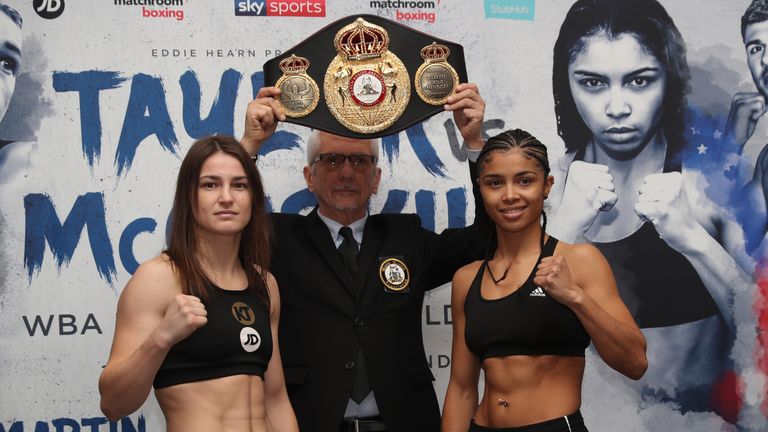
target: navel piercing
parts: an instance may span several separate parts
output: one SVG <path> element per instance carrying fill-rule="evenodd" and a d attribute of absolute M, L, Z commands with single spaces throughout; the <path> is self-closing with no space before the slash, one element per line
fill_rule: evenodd
<path fill-rule="evenodd" d="M 505 407 L 505 408 L 509 406 L 509 402 L 501 398 L 499 398 L 498 401 L 498 405 Z"/>

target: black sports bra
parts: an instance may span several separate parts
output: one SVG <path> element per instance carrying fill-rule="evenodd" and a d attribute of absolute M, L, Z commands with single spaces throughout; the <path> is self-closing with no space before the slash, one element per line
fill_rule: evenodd
<path fill-rule="evenodd" d="M 512 293 L 499 299 L 489 300 L 481 296 L 481 284 L 488 261 L 484 261 L 470 287 L 465 300 L 464 309 L 466 322 L 465 329 L 465 340 L 469 349 L 482 360 L 492 357 L 502 357 L 514 355 L 551 355 L 584 357 L 584 352 L 590 342 L 590 338 L 583 326 L 574 313 L 566 306 L 551 298 L 544 290 L 532 283 L 538 265 L 543 257 L 552 255 L 558 241 L 551 236 L 546 243 L 535 265 L 528 278 L 521 287 Z"/>
<path fill-rule="evenodd" d="M 272 354 L 273 342 L 270 328 L 269 309 L 265 303 L 254 291 L 249 289 L 237 291 L 225 290 L 214 286 L 208 292 L 208 298 L 203 300 L 207 313 L 208 322 L 171 348 L 156 375 L 153 384 L 155 389 L 185 383 L 243 374 L 263 377 Z"/>

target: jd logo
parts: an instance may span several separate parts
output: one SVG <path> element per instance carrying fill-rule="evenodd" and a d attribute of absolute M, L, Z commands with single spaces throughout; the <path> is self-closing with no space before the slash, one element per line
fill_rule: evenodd
<path fill-rule="evenodd" d="M 252 352 L 256 351 L 259 347 L 261 342 L 261 338 L 257 331 L 250 327 L 243 327 L 240 333 L 240 339 L 241 345 L 246 352 Z"/>
<path fill-rule="evenodd" d="M 39 16 L 45 19 L 54 19 L 58 17 L 63 13 L 65 5 L 63 0 L 34 0 L 33 7 Z"/>
<path fill-rule="evenodd" d="M 255 321 L 255 315 L 253 311 L 250 306 L 242 302 L 236 302 L 232 304 L 231 310 L 234 317 L 239 323 L 245 326 L 252 325 Z"/>

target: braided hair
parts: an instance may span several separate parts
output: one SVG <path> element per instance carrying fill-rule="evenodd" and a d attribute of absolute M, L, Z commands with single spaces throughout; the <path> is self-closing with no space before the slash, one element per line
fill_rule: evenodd
<path fill-rule="evenodd" d="M 550 169 L 547 150 L 546 146 L 535 137 L 528 132 L 521 129 L 516 129 L 512 130 L 508 130 L 490 138 L 485 145 L 479 155 L 476 163 L 479 170 L 484 166 L 491 152 L 501 151 L 502 152 L 517 148 L 521 150 L 526 156 L 534 158 L 543 168 L 546 176 L 550 174 Z"/>
<path fill-rule="evenodd" d="M 548 157 L 547 148 L 542 142 L 528 132 L 519 128 L 512 130 L 508 130 L 490 138 L 486 143 L 479 155 L 476 163 L 478 172 L 481 172 L 492 154 L 501 152 L 504 153 L 516 149 L 520 151 L 527 157 L 532 158 L 537 161 L 544 171 L 545 177 L 549 176 L 551 170 Z M 540 239 L 540 245 L 543 251 L 547 219 L 545 211 L 542 208 L 542 227 Z M 495 237 L 491 243 L 490 254 L 496 248 Z"/>

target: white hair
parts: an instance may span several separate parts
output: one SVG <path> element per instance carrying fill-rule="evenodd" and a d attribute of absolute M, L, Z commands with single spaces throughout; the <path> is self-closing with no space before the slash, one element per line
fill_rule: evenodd
<path fill-rule="evenodd" d="M 310 134 L 306 142 L 307 146 L 307 164 L 311 165 L 317 156 L 321 142 L 320 135 L 320 130 L 314 129 Z M 377 162 L 379 158 L 380 138 L 369 139 L 371 146 L 371 151 Z"/>

